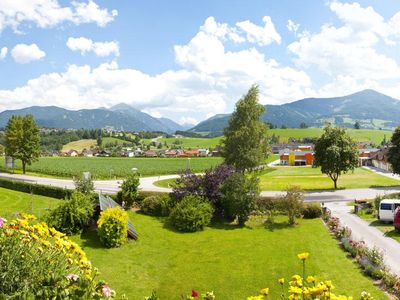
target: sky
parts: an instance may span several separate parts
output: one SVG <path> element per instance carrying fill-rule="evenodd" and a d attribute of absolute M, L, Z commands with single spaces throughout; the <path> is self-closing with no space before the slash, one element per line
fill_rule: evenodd
<path fill-rule="evenodd" d="M 309 97 L 330 97 L 347 95 L 364 89 L 374 89 L 400 100 L 400 2 L 396 0 L 361 0 L 357 2 L 333 0 L 284 0 L 276 1 L 254 0 L 183 0 L 154 1 L 120 0 L 116 1 L 94 0 L 0 0 L 0 111 L 37 105 L 42 106 L 52 105 L 74 110 L 87 108 L 110 107 L 119 103 L 126 103 L 156 117 L 168 117 L 182 124 L 195 124 L 216 114 L 231 112 L 237 100 L 241 98 L 253 84 L 259 85 L 261 104 L 281 104 Z"/>

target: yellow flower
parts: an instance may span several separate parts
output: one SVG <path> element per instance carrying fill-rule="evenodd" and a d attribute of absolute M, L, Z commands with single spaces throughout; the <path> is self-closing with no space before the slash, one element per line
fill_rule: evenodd
<path fill-rule="evenodd" d="M 308 260 L 308 258 L 310 254 L 307 252 L 303 252 L 305 253 L 301 253 L 297 255 L 300 260 L 305 261 L 307 258 Z"/>
<path fill-rule="evenodd" d="M 312 276 L 308 276 L 307 278 L 307 282 L 310 283 L 315 283 L 316 282 L 316 278 Z"/>
<path fill-rule="evenodd" d="M 302 294 L 302 289 L 298 287 L 294 286 L 290 286 L 289 289 L 289 293 L 293 294 L 297 294 L 298 295 Z"/>
<path fill-rule="evenodd" d="M 330 281 L 325 281 L 325 284 L 328 289 L 334 289 L 334 287 L 332 283 L 332 281 L 328 280 Z"/>
<path fill-rule="evenodd" d="M 279 284 L 283 285 L 285 283 L 285 279 L 284 278 L 280 278 L 278 281 Z"/>
<path fill-rule="evenodd" d="M 259 295 L 257 296 L 253 296 L 247 297 L 247 300 L 261 300 L 265 297 L 263 295 Z"/>
<path fill-rule="evenodd" d="M 261 295 L 265 295 L 265 296 L 269 294 L 269 288 L 265 288 L 261 290 L 260 293 Z"/>

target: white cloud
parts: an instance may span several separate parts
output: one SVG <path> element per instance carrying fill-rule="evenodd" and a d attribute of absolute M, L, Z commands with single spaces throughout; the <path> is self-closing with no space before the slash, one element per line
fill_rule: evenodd
<path fill-rule="evenodd" d="M 2 60 L 6 57 L 8 52 L 8 48 L 6 47 L 2 47 L 0 51 L 0 60 Z"/>
<path fill-rule="evenodd" d="M 39 28 L 46 28 L 58 25 L 64 22 L 71 22 L 75 24 L 90 23 L 95 23 L 101 27 L 105 26 L 115 18 L 118 13 L 116 10 L 108 11 L 108 9 L 101 8 L 92 0 L 86 2 L 71 1 L 71 6 L 63 6 L 56 0 L 4 0 L 0 2 L 0 32 L 10 26 L 14 31 L 19 32 L 19 27 L 22 23 L 27 22 L 36 24 Z"/>
<path fill-rule="evenodd" d="M 300 26 L 300 24 L 298 24 L 293 21 L 289 19 L 287 25 L 288 26 L 286 26 L 289 31 L 294 33 L 295 35 L 296 36 L 297 36 L 297 32 Z"/>
<path fill-rule="evenodd" d="M 119 56 L 119 43 L 114 41 L 110 42 L 94 42 L 90 39 L 82 37 L 77 38 L 69 37 L 66 44 L 72 51 L 80 51 L 82 55 L 86 54 L 88 52 L 94 52 L 98 56 L 104 57 L 112 55 Z"/>
<path fill-rule="evenodd" d="M 17 63 L 24 64 L 29 63 L 32 61 L 39 60 L 45 57 L 46 53 L 39 48 L 36 44 L 29 44 L 31 45 L 23 44 L 18 44 L 12 49 L 11 54 L 12 56 Z"/>
<path fill-rule="evenodd" d="M 236 23 L 236 26 L 246 33 L 248 42 L 255 43 L 261 46 L 266 46 L 274 42 L 281 44 L 281 37 L 275 28 L 270 16 L 264 16 L 262 21 L 266 24 L 263 27 L 256 25 L 248 20 Z"/>
<path fill-rule="evenodd" d="M 190 117 L 181 117 L 178 121 L 179 124 L 182 125 L 196 125 L 200 122 L 194 118 Z"/>
<path fill-rule="evenodd" d="M 386 86 L 400 81 L 400 68 L 399 61 L 390 55 L 392 48 L 399 39 L 400 35 L 396 33 L 394 25 L 400 17 L 400 12 L 387 21 L 371 7 L 363 7 L 358 3 L 343 3 L 333 0 L 328 6 L 342 23 L 339 27 L 331 24 L 324 24 L 318 33 L 310 33 L 306 31 L 299 34 L 297 40 L 288 46 L 289 51 L 296 56 L 295 62 L 298 67 L 305 68 L 315 68 L 326 76 L 328 82 L 319 88 L 317 94 L 325 96 L 341 95 L 347 92 L 354 92 L 366 88 L 374 88 L 384 90 Z M 392 96 L 400 96 L 400 92 L 396 94 L 391 93 Z"/>

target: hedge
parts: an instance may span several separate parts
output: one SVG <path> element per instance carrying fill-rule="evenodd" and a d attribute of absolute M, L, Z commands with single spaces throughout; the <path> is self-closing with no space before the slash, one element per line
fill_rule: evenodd
<path fill-rule="evenodd" d="M 17 191 L 50 197 L 60 199 L 70 198 L 71 194 L 72 194 L 73 190 L 66 189 L 58 187 L 45 185 L 35 184 L 27 182 L 15 180 L 11 180 L 2 178 L 0 178 L 0 187 Z"/>

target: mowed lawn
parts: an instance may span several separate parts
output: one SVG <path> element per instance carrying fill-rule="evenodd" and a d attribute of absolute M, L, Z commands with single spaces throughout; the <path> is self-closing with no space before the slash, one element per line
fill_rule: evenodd
<path fill-rule="evenodd" d="M 43 196 L 33 195 L 26 193 L 0 188 L 0 216 L 9 219 L 13 218 L 18 213 L 27 213 L 36 215 L 37 217 L 41 217 L 48 211 L 46 210 L 56 207 L 62 200 L 52 198 Z"/>
<path fill-rule="evenodd" d="M 182 234 L 165 227 L 163 220 L 131 212 L 130 217 L 139 233 L 139 238 L 137 242 L 132 241 L 118 249 L 103 249 L 95 232 L 87 233 L 74 238 L 84 249 L 94 266 L 98 267 L 101 273 L 101 277 L 108 281 L 120 294 L 124 292 L 129 299 L 141 299 L 155 289 L 161 299 L 179 299 L 180 295 L 190 293 L 192 289 L 199 291 L 214 291 L 218 299 L 244 299 L 253 294 L 257 294 L 261 288 L 271 287 L 271 299 L 279 299 L 280 291 L 277 279 L 283 277 L 287 279 L 295 274 L 301 274 L 301 265 L 296 254 L 306 251 L 311 253 L 307 266 L 307 274 L 318 275 L 318 279 L 323 280 L 332 279 L 336 288 L 336 292 L 357 296 L 363 291 L 371 292 L 375 299 L 386 299 L 382 292 L 377 289 L 369 279 L 363 276 L 357 266 L 344 253 L 319 219 L 309 220 L 301 220 L 299 225 L 293 228 L 287 226 L 283 219 L 273 227 L 268 227 L 259 222 L 253 222 L 244 228 L 230 227 L 229 225 L 207 228 L 202 232 Z"/>
<path fill-rule="evenodd" d="M 320 168 L 304 167 L 275 167 L 263 171 L 260 176 L 260 186 L 262 190 L 285 190 L 289 186 L 295 185 L 300 187 L 305 190 L 333 189 L 333 181 L 326 175 L 321 173 Z M 365 188 L 372 187 L 393 186 L 400 185 L 400 181 L 380 175 L 366 169 L 358 168 L 351 172 L 341 175 L 338 180 L 338 188 Z"/>
<path fill-rule="evenodd" d="M 109 282 L 112 288 L 116 289 L 119 295 L 125 294 L 130 299 L 141 299 L 155 289 L 161 299 L 179 299 L 180 295 L 190 293 L 192 288 L 201 291 L 213 290 L 219 299 L 246 299 L 248 295 L 257 294 L 262 287 L 271 287 L 271 299 L 279 299 L 280 289 L 276 279 L 283 277 L 288 278 L 294 274 L 301 274 L 301 265 L 296 255 L 306 250 L 312 254 L 307 262 L 307 274 L 317 275 L 320 280 L 330 279 L 334 281 L 336 292 L 357 296 L 363 291 L 368 291 L 377 299 L 387 299 L 383 293 L 373 285 L 372 281 L 363 275 L 355 263 L 348 259 L 319 219 L 309 220 L 300 220 L 299 225 L 293 228 L 286 225 L 286 218 L 280 217 L 276 219 L 281 222 L 272 226 L 267 226 L 257 219 L 247 223 L 247 227 L 241 228 L 228 225 L 209 227 L 202 232 L 184 234 L 176 232 L 163 224 L 164 220 L 131 212 L 130 217 L 139 233 L 139 240 L 130 242 L 117 249 L 106 249 L 100 243 L 96 232 L 92 231 L 71 237 L 83 247 L 93 265 L 99 269 L 101 273 L 99 277 Z M 27 194 L 0 188 L 0 216 L 10 219 L 15 212 L 23 212 L 43 215 L 47 208 L 55 208 L 61 200 Z"/>
<path fill-rule="evenodd" d="M 98 179 L 123 178 L 132 173 L 132 168 L 137 168 L 141 176 L 151 176 L 171 174 L 176 174 L 189 167 L 195 172 L 202 172 L 222 162 L 222 158 L 216 157 L 194 158 L 189 159 L 185 158 L 130 158 L 108 157 L 41 157 L 38 161 L 27 167 L 27 172 L 32 173 L 61 177 L 70 178 L 78 174 L 88 171 L 92 173 L 94 179 Z M 4 171 L 4 158 L 0 158 L 0 170 Z M 21 172 L 21 163 L 17 160 L 16 167 L 17 172 Z"/>

